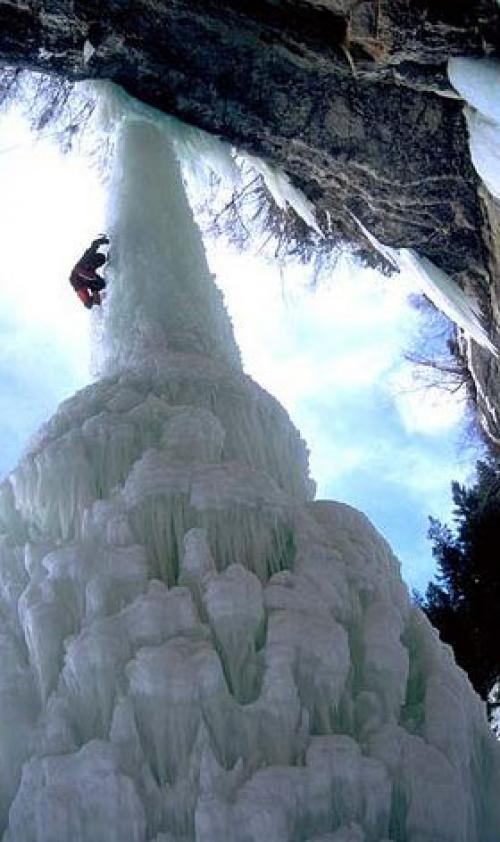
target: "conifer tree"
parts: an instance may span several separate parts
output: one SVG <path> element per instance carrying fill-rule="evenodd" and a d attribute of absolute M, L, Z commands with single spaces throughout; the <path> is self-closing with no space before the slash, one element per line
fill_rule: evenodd
<path fill-rule="evenodd" d="M 500 677 L 500 648 L 498 644 L 498 621 L 500 601 L 500 471 L 492 464 L 478 461 L 476 483 L 468 488 L 456 482 L 451 483 L 454 505 L 454 529 L 430 517 L 429 537 L 433 544 L 433 554 L 437 560 L 438 568 L 437 581 L 429 583 L 425 597 L 418 600 L 421 606 L 440 633 L 442 639 L 452 645 L 458 664 L 465 670 L 478 693 L 485 700 Z"/>

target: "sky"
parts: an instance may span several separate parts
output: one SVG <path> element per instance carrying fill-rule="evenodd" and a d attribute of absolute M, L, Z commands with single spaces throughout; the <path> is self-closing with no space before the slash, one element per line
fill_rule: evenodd
<path fill-rule="evenodd" d="M 310 448 L 311 475 L 317 482 L 317 497 L 342 500 L 364 511 L 388 541 L 402 562 L 403 575 L 409 586 L 423 590 L 434 571 L 430 545 L 426 537 L 429 515 L 447 520 L 451 513 L 450 481 L 471 479 L 478 452 L 472 445 L 464 446 L 463 404 L 458 397 L 416 388 L 402 353 L 414 342 L 422 342 L 420 330 L 423 314 L 408 304 L 409 284 L 401 277 L 384 278 L 376 272 L 354 266 L 347 258 L 312 291 L 304 267 L 292 267 L 284 273 L 257 255 L 235 253 L 221 243 L 207 243 L 209 260 L 224 294 L 247 372 L 283 403 Z M 13 112 L 0 119 L 0 229 L 2 233 L 0 337 L 0 477 L 12 470 L 33 432 L 54 412 L 59 402 L 90 381 L 90 313 L 81 306 L 67 280 L 72 265 L 104 225 L 104 192 L 96 176 L 81 159 L 61 155 L 52 136 L 34 142 L 20 116 Z"/>

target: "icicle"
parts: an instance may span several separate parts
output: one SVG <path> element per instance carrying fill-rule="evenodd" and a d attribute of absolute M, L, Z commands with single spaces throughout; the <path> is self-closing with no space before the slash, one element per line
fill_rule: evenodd
<path fill-rule="evenodd" d="M 452 85 L 469 105 L 478 111 L 485 117 L 494 122 L 500 123 L 500 61 L 493 58 L 454 57 L 448 60 L 448 76 Z"/>
<path fill-rule="evenodd" d="M 464 108 L 469 132 L 469 143 L 472 162 L 479 176 L 495 198 L 500 201 L 500 61 L 492 58 L 451 58 L 448 63 L 448 75 L 451 83 L 472 108 Z"/>
<path fill-rule="evenodd" d="M 500 201 L 500 123 L 495 123 L 483 117 L 482 114 L 466 107 L 464 110 L 469 132 L 469 144 L 472 163 L 483 182 L 493 196 Z"/>
<path fill-rule="evenodd" d="M 243 704 L 256 699 L 260 688 L 260 670 L 256 652 L 256 645 L 264 627 L 265 619 L 262 597 L 262 588 L 258 579 L 241 565 L 232 564 L 222 573 L 211 577 L 206 584 L 203 597 L 208 620 L 213 630 L 230 690 L 238 701 Z"/>
<path fill-rule="evenodd" d="M 489 337 L 478 318 L 477 307 L 451 278 L 428 259 L 418 255 L 413 250 L 405 249 L 399 249 L 400 270 L 408 272 L 436 307 L 474 339 L 477 343 L 497 357 L 500 353 Z"/>
<path fill-rule="evenodd" d="M 83 52 L 83 62 L 86 66 L 91 60 L 95 52 L 95 48 L 92 44 L 89 39 L 86 39 L 84 43 Z"/>
<path fill-rule="evenodd" d="M 84 96 L 90 96 L 96 99 L 96 110 L 92 132 L 99 134 L 104 133 L 113 139 L 119 124 L 125 119 L 134 118 L 146 120 L 168 135 L 170 141 L 173 145 L 184 175 L 199 185 L 208 186 L 209 174 L 215 174 L 222 182 L 231 187 L 236 186 L 241 180 L 241 175 L 235 159 L 235 151 L 231 145 L 215 136 L 189 125 L 130 96 L 118 85 L 108 80 L 86 80 L 76 84 L 76 90 Z"/>
<path fill-rule="evenodd" d="M 419 255 L 412 249 L 390 247 L 382 243 L 370 232 L 351 211 L 350 214 L 375 249 L 396 269 L 407 274 L 436 307 L 454 323 L 461 328 L 479 344 L 497 357 L 500 353 L 481 324 L 477 304 L 470 299 L 451 278 L 428 259 Z"/>
<path fill-rule="evenodd" d="M 289 205 L 304 222 L 322 238 L 324 236 L 317 222 L 312 204 L 299 189 L 293 186 L 288 175 L 283 171 L 269 165 L 259 158 L 248 155 L 243 156 L 255 170 L 261 174 L 267 187 L 277 206 L 283 210 Z"/>

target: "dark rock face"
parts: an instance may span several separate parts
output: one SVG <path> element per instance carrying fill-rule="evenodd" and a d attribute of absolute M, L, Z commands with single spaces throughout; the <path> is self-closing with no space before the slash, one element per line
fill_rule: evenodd
<path fill-rule="evenodd" d="M 477 346 L 462 342 L 462 351 L 475 386 L 475 400 L 479 422 L 486 435 L 490 449 L 497 460 L 500 459 L 500 361 Z M 500 327 L 500 207 L 484 187 L 479 187 L 479 193 L 487 216 L 482 231 L 488 256 L 489 281 L 488 296 L 491 321 L 491 332 L 496 338 L 497 347 L 499 345 Z"/>
<path fill-rule="evenodd" d="M 56 0 L 26 1 L 0 0 L 0 61 L 75 78 L 111 78 L 139 99 L 222 137 L 284 168 L 315 204 L 320 222 L 325 223 L 328 211 L 334 231 L 365 249 L 367 245 L 348 213 L 350 208 L 382 242 L 396 246 L 411 246 L 456 277 L 458 282 L 474 289 L 490 318 L 498 309 L 496 290 L 499 278 L 491 208 L 478 191 L 479 183 L 470 161 L 462 107 L 446 81 L 446 61 L 452 55 L 481 55 L 500 46 L 500 8 L 495 0 L 262 0 L 258 3 L 247 0 L 110 0 L 106 3 Z M 86 39 L 96 50 L 86 65 L 83 50 Z"/>

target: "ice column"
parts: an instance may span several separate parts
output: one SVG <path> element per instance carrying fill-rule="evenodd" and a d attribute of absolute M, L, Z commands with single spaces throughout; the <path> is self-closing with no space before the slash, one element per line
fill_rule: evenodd
<path fill-rule="evenodd" d="M 200 235 L 194 223 L 181 178 L 179 164 L 166 134 L 152 122 L 138 118 L 125 118 L 119 127 L 108 209 L 108 230 L 111 240 L 109 275 L 109 299 L 104 310 L 100 356 L 97 367 L 102 375 L 126 369 L 161 365 L 170 352 L 179 352 L 204 355 L 241 369 L 239 354 L 228 318 L 222 306 L 222 298 L 211 277 Z"/>

